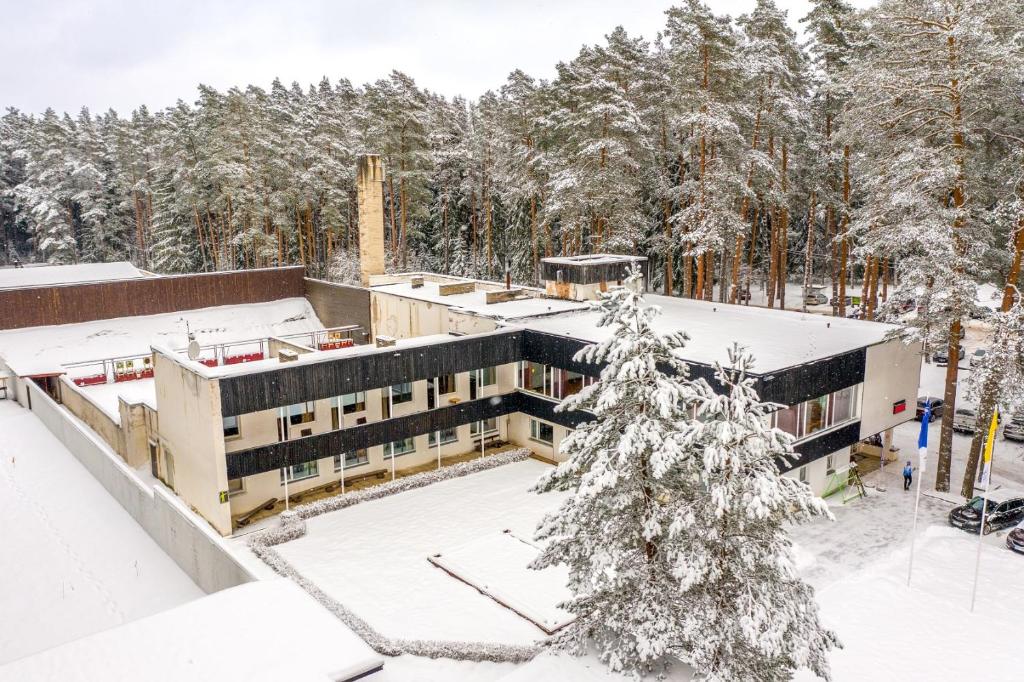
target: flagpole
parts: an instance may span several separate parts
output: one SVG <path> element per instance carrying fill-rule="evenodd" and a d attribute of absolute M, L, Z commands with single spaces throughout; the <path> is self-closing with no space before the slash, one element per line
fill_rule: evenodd
<path fill-rule="evenodd" d="M 980 570 L 980 564 L 982 544 L 987 516 L 987 510 L 988 494 L 991 487 L 991 462 L 996 430 L 998 423 L 998 407 L 993 412 L 992 420 L 989 428 L 988 439 L 984 452 L 983 461 L 983 474 L 985 487 L 983 496 L 982 513 L 978 534 L 978 542 L 976 554 L 975 572 L 972 590 L 970 611 L 973 613 L 975 607 L 978 582 Z"/>
<path fill-rule="evenodd" d="M 922 425 L 921 434 L 919 438 L 919 456 L 918 479 L 914 509 L 913 528 L 911 536 L 911 543 L 908 569 L 907 586 L 910 587 L 914 557 L 914 552 L 916 541 L 916 532 L 918 521 L 918 517 L 919 505 L 922 483 L 927 466 L 927 431 L 930 418 L 930 402 L 926 404 L 925 412 L 922 418 Z"/>

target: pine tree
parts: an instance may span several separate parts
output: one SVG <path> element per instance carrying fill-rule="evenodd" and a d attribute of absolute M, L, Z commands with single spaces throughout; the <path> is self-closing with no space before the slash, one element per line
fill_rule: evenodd
<path fill-rule="evenodd" d="M 538 539 L 547 543 L 533 568 L 567 564 L 573 598 L 564 605 L 577 619 L 556 637 L 556 645 L 579 653 L 592 641 L 612 670 L 644 672 L 665 664 L 670 657 L 679 658 L 712 680 L 785 680 L 800 666 L 828 677 L 827 651 L 839 641 L 819 624 L 812 589 L 798 578 L 786 527 L 829 513 L 825 503 L 813 495 L 806 484 L 780 475 L 776 461 L 794 457 L 791 436 L 767 426 L 774 404 L 760 402 L 747 373 L 753 362 L 749 354 L 733 348 L 728 369 L 716 364 L 716 380 L 726 393 L 718 396 L 704 379 L 692 380 L 678 355 L 688 338 L 683 331 L 660 335 L 652 326 L 660 310 L 642 307 L 634 277 L 602 298 L 600 325 L 613 329 L 608 340 L 581 350 L 575 358 L 579 362 L 606 363 L 599 381 L 563 401 L 558 410 L 586 410 L 594 416 L 561 441 L 567 460 L 538 480 L 536 491 L 570 491 L 570 496 L 539 524 Z"/>

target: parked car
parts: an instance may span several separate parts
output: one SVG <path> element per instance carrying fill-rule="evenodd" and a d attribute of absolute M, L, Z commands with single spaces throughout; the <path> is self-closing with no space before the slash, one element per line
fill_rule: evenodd
<path fill-rule="evenodd" d="M 975 406 L 960 406 L 955 409 L 952 428 L 955 431 L 966 433 L 973 433 L 977 428 L 977 412 Z"/>
<path fill-rule="evenodd" d="M 828 303 L 828 297 L 820 291 L 810 290 L 805 294 L 804 301 L 805 305 L 824 305 Z"/>
<path fill-rule="evenodd" d="M 988 500 L 984 533 L 987 534 L 993 531 L 1019 524 L 1024 518 L 1024 498 L 1014 498 L 1001 502 Z M 984 501 L 982 497 L 975 497 L 966 504 L 955 508 L 949 513 L 949 523 L 955 527 L 968 532 L 978 533 L 981 523 L 982 510 Z"/>
<path fill-rule="evenodd" d="M 927 396 L 920 396 L 917 400 L 915 419 L 919 421 L 923 418 L 926 404 L 930 402 L 931 408 L 929 423 L 933 422 L 938 418 L 942 416 L 944 409 L 944 402 L 942 398 Z"/>
<path fill-rule="evenodd" d="M 752 298 L 749 290 L 744 288 L 739 288 L 733 290 L 735 294 L 737 302 L 741 302 L 748 301 Z"/>
<path fill-rule="evenodd" d="M 1019 553 L 1024 554 L 1024 519 L 1018 525 L 1007 534 L 1006 543 L 1008 548 L 1013 551 Z"/>
<path fill-rule="evenodd" d="M 1020 441 L 1024 441 L 1024 412 L 1019 411 L 1014 413 L 1010 419 L 1005 425 L 1003 429 L 1003 437 L 1009 440 Z"/>
<path fill-rule="evenodd" d="M 944 348 L 933 354 L 933 360 L 936 364 L 943 365 L 948 363 L 948 348 Z M 958 354 L 957 361 L 963 360 L 965 357 L 965 351 L 962 345 L 958 345 Z"/>
<path fill-rule="evenodd" d="M 974 351 L 971 356 L 969 361 L 969 365 L 972 369 L 983 361 L 987 354 L 987 350 L 980 348 Z"/>

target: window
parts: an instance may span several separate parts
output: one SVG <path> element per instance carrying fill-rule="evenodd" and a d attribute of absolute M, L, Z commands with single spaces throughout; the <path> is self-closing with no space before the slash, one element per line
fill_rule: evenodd
<path fill-rule="evenodd" d="M 826 459 L 826 474 L 831 475 L 835 473 L 835 454 L 829 454 Z"/>
<path fill-rule="evenodd" d="M 553 445 L 553 425 L 537 420 L 531 419 L 530 426 L 530 439 L 549 445 Z"/>
<path fill-rule="evenodd" d="M 803 466 L 798 469 L 798 477 L 801 482 L 806 483 L 808 482 L 807 467 Z"/>
<path fill-rule="evenodd" d="M 229 479 L 228 483 L 229 483 L 228 487 L 229 497 L 232 497 L 238 494 L 244 493 L 244 480 L 241 478 L 236 478 L 234 479 Z"/>
<path fill-rule="evenodd" d="M 332 428 L 336 430 L 341 428 L 340 414 L 350 414 L 365 411 L 365 392 L 361 391 L 333 398 L 331 411 L 332 415 Z"/>
<path fill-rule="evenodd" d="M 454 374 L 437 377 L 438 395 L 443 395 L 455 392 L 456 390 L 456 378 Z"/>
<path fill-rule="evenodd" d="M 486 367 L 479 370 L 480 375 L 480 379 L 479 383 L 480 387 L 490 386 L 496 384 L 496 367 L 492 366 L 490 367 Z"/>
<path fill-rule="evenodd" d="M 314 461 L 294 465 L 289 467 L 288 478 L 289 483 L 318 476 L 318 463 L 315 459 Z M 285 480 L 285 470 L 282 468 L 280 477 L 282 485 Z"/>
<path fill-rule="evenodd" d="M 391 401 L 393 405 L 396 405 L 412 401 L 413 399 L 413 384 L 410 382 L 405 382 L 391 386 Z"/>
<path fill-rule="evenodd" d="M 394 455 L 397 456 L 409 453 L 415 451 L 415 445 L 414 438 L 410 437 L 404 439 L 395 441 L 384 445 L 384 458 L 387 459 L 391 457 L 392 451 L 392 445 L 394 448 Z"/>
<path fill-rule="evenodd" d="M 498 428 L 496 416 L 482 421 L 484 434 L 486 434 L 497 431 Z M 471 436 L 475 437 L 479 434 L 481 422 L 479 421 L 475 421 L 470 423 L 470 430 Z"/>
<path fill-rule="evenodd" d="M 826 427 L 826 410 L 829 396 L 825 395 L 805 402 L 805 429 L 804 434 L 808 435 Z"/>
<path fill-rule="evenodd" d="M 240 436 L 240 430 L 237 416 L 233 416 L 229 417 L 223 417 L 222 421 L 223 423 L 224 438 L 235 438 Z"/>
<path fill-rule="evenodd" d="M 357 449 L 359 450 L 344 452 L 344 467 L 349 468 L 368 463 L 368 453 L 366 449 Z M 335 454 L 333 458 L 334 464 L 334 469 L 336 472 L 342 469 L 342 454 Z"/>
<path fill-rule="evenodd" d="M 550 385 L 550 368 L 542 364 L 527 361 L 523 363 L 522 382 L 522 387 L 526 390 L 547 395 L 546 390 Z"/>
<path fill-rule="evenodd" d="M 451 428 L 440 431 L 441 443 L 442 445 L 454 442 L 458 439 L 456 426 Z M 432 447 L 436 447 L 438 431 L 430 431 L 428 437 L 428 444 Z"/>
<path fill-rule="evenodd" d="M 311 402 L 303 402 L 287 406 L 285 409 L 289 424 L 294 425 L 312 422 L 315 418 L 315 403 Z"/>
<path fill-rule="evenodd" d="M 830 425 L 840 424 L 853 418 L 855 413 L 855 405 L 856 387 L 852 386 L 833 393 L 830 409 L 831 417 L 829 421 Z"/>
<path fill-rule="evenodd" d="M 798 438 L 803 436 L 799 416 L 801 405 L 796 405 L 776 412 L 776 428 L 792 435 Z"/>
<path fill-rule="evenodd" d="M 567 370 L 561 370 L 562 381 L 560 397 L 563 398 L 576 394 L 585 386 L 585 377 L 581 374 Z"/>

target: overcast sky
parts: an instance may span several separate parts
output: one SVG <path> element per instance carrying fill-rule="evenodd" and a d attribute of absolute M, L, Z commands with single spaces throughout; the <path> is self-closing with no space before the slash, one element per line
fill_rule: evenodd
<path fill-rule="evenodd" d="M 345 76 L 356 84 L 373 81 L 398 68 L 413 77 L 421 86 L 449 96 L 462 95 L 471 98 L 501 85 L 508 73 L 518 67 L 538 78 L 552 78 L 556 62 L 571 59 L 584 43 L 595 43 L 620 23 L 630 33 L 652 38 L 663 25 L 663 12 L 672 2 L 648 0 L 527 0 L 499 2 L 459 0 L 394 0 L 384 3 L 349 0 L 164 0 L 159 2 L 110 0 L 0 0 L 4 29 L 0 34 L 0 108 L 15 107 L 28 112 L 42 112 L 47 106 L 76 113 L 83 104 L 96 112 L 112 107 L 125 114 L 143 102 L 154 110 L 171 105 L 177 100 L 195 101 L 199 82 L 223 89 L 236 85 L 268 86 L 275 76 L 307 85 L 327 75 L 332 81 Z M 735 15 L 751 10 L 755 0 L 708 0 L 714 10 Z M 808 0 L 775 0 L 789 10 L 791 26 L 808 11 Z M 861 7 L 871 0 L 854 0 Z"/>

